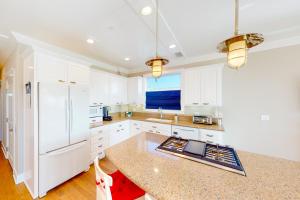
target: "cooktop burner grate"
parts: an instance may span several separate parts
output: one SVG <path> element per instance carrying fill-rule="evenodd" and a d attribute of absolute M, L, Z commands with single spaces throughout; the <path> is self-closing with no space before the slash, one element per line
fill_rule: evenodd
<path fill-rule="evenodd" d="M 237 173 L 246 176 L 245 172 L 236 152 L 233 148 L 227 146 L 223 146 L 212 144 L 206 143 L 204 156 L 199 155 L 184 151 L 185 146 L 188 144 L 189 140 L 174 137 L 170 137 L 157 148 L 158 151 L 160 151 L 178 156 L 189 159 L 194 161 L 203 163 L 229 171 Z"/>

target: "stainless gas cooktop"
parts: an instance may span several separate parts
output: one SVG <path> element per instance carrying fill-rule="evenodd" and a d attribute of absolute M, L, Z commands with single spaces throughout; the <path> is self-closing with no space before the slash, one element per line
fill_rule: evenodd
<path fill-rule="evenodd" d="M 173 137 L 169 137 L 166 141 L 156 148 L 156 150 L 181 157 L 212 166 L 229 171 L 245 176 L 246 174 L 236 152 L 233 148 L 226 146 L 222 146 L 214 144 L 210 144 L 200 141 L 193 140 L 189 140 Z"/>

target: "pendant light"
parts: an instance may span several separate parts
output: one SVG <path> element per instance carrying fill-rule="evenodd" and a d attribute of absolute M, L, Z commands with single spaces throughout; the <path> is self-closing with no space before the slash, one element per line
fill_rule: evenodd
<path fill-rule="evenodd" d="M 155 58 L 153 58 L 147 61 L 146 62 L 145 64 L 151 67 L 152 71 L 152 76 L 155 78 L 159 78 L 162 74 L 163 70 L 163 66 L 169 63 L 170 62 L 166 59 L 159 56 L 158 55 L 158 0 L 156 0 L 156 20 L 155 18 L 156 22 L 155 38 L 156 42 L 156 54 Z"/>
<path fill-rule="evenodd" d="M 262 34 L 254 33 L 240 34 L 238 33 L 239 13 L 239 0 L 235 0 L 235 13 L 234 36 L 220 43 L 217 48 L 221 53 L 227 53 L 227 62 L 229 67 L 236 69 L 238 69 L 244 65 L 247 61 L 247 51 L 248 49 L 260 44 L 264 41 L 263 35 Z"/>

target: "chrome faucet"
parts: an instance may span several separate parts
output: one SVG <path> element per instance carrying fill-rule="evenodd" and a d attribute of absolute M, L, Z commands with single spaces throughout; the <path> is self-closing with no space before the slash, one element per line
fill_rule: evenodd
<path fill-rule="evenodd" d="M 162 113 L 163 110 L 161 106 L 160 108 L 159 106 L 158 111 L 160 114 L 160 119 L 163 119 L 163 111 Z"/>

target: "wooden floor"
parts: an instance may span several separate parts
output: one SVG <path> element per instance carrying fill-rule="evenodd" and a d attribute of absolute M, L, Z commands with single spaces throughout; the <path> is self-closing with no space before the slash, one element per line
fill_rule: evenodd
<path fill-rule="evenodd" d="M 92 164 L 89 171 L 81 174 L 48 192 L 46 196 L 40 199 L 47 200 L 96 200 L 95 176 L 94 167 Z M 30 200 L 32 199 L 24 183 L 19 184 L 15 185 L 12 174 L 12 170 L 9 163 L 5 158 L 1 149 L 0 152 L 0 200 Z M 117 169 L 107 160 L 103 159 L 100 163 L 100 167 L 107 173 L 111 173 Z"/>

